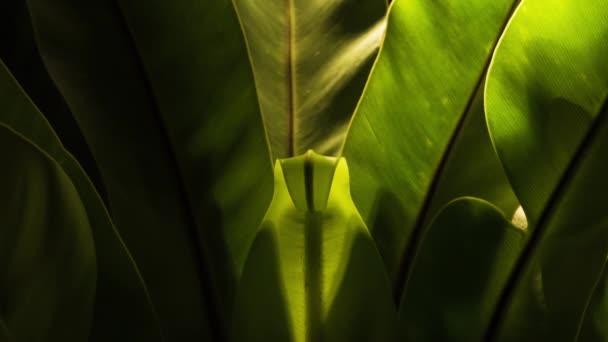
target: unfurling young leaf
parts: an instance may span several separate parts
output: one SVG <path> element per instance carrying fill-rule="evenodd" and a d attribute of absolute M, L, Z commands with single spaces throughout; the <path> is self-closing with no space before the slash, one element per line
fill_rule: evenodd
<path fill-rule="evenodd" d="M 390 285 L 379 254 L 366 227 L 351 198 L 348 168 L 345 158 L 324 157 L 310 151 L 301 156 L 277 161 L 275 165 L 275 187 L 273 199 L 250 251 L 239 288 L 232 327 L 233 341 L 393 341 L 395 334 L 396 310 L 391 298 Z"/>

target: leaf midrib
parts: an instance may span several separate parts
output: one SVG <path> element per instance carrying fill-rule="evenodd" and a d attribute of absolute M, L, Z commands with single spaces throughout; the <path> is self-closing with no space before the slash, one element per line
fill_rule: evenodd
<path fill-rule="evenodd" d="M 293 0 L 286 0 L 286 6 L 287 56 L 287 78 L 288 100 L 288 106 L 287 110 L 289 123 L 288 144 L 289 156 L 295 156 L 296 149 L 295 142 L 295 131 L 296 121 L 295 113 L 296 109 L 295 96 L 296 98 L 295 90 L 296 92 L 295 77 L 295 32 L 295 20 Z"/>
<path fill-rule="evenodd" d="M 561 201 L 565 196 L 572 182 L 584 161 L 586 155 L 596 140 L 600 135 L 601 128 L 607 123 L 608 117 L 608 96 L 606 96 L 598 114 L 575 151 L 574 155 L 559 179 L 559 181 L 550 196 L 539 217 L 536 227 L 531 233 L 528 242 L 524 247 L 501 293 L 495 310 L 492 316 L 483 340 L 487 342 L 495 341 L 501 328 L 501 323 L 503 322 L 517 285 L 521 280 L 529 263 L 551 221 L 551 220 Z"/>
<path fill-rule="evenodd" d="M 494 41 L 492 52 L 488 53 L 485 63 L 471 94 L 468 99 L 463 111 L 458 120 L 454 130 L 442 154 L 439 162 L 433 174 L 432 180 L 425 195 L 421 208 L 419 211 L 406 248 L 400 260 L 400 266 L 398 270 L 394 296 L 397 304 L 399 305 L 406 292 L 410 274 L 419 248 L 421 244 L 432 203 L 441 179 L 448 162 L 459 136 L 460 136 L 470 112 L 476 96 L 483 85 L 486 74 L 490 66 L 493 56 L 493 52 L 497 47 L 501 37 L 520 2 L 519 0 L 514 0 L 507 16 L 502 24 L 498 35 Z"/>

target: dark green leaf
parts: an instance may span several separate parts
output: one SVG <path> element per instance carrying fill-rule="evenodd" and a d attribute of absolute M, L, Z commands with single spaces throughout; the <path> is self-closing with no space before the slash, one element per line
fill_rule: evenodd
<path fill-rule="evenodd" d="M 466 196 L 479 198 L 490 202 L 510 218 L 516 211 L 519 205 L 518 200 L 514 194 L 494 149 L 488 133 L 485 117 L 483 102 L 483 86 L 480 86 L 465 118 L 461 130 L 455 139 L 450 153 L 446 159 L 445 165 L 439 177 L 435 192 L 425 219 L 425 226 L 449 202 L 457 198 Z"/>
<path fill-rule="evenodd" d="M 282 158 L 301 154 L 310 149 L 328 155 L 337 153 L 345 135 L 346 129 L 364 85 L 384 31 L 385 4 L 378 0 L 339 0 L 321 1 L 299 0 L 266 0 L 262 1 L 234 0 L 247 40 L 262 112 L 267 130 L 273 157 Z"/>
<path fill-rule="evenodd" d="M 605 62 L 608 46 L 605 38 L 608 33 L 608 4 L 601 0 L 581 2 L 568 0 L 558 4 L 548 1 L 522 2 L 500 43 L 490 69 L 486 89 L 486 111 L 491 135 L 509 178 L 530 222 L 530 238 L 501 298 L 487 335 L 489 341 L 517 341 L 530 338 L 546 341 L 573 341 L 578 333 L 586 307 L 604 266 L 608 249 L 608 216 L 602 199 L 608 189 L 606 156 L 608 152 L 608 66 Z M 543 297 L 538 315 L 531 314 L 527 288 L 534 282 L 540 283 Z"/>
<path fill-rule="evenodd" d="M 248 250 L 272 195 L 272 167 L 244 41 L 234 8 L 229 0 L 170 2 L 161 0 L 147 1 L 143 11 L 140 0 L 121 1 L 121 5 L 142 58 L 179 166 L 206 253 L 212 271 L 214 290 L 221 316 L 225 319 L 229 316 L 236 284 L 240 275 Z"/>
<path fill-rule="evenodd" d="M 585 317 L 580 329 L 579 335 L 577 341 L 586 342 L 604 342 L 608 341 L 608 325 L 605 323 L 608 322 L 608 276 L 606 264 L 605 263 L 603 273 L 598 282 L 595 288 L 595 292 L 591 298 L 585 313 Z"/>
<path fill-rule="evenodd" d="M 3 161 L 0 173 L 0 270 L 0 314 L 9 332 L 19 341 L 87 341 L 93 313 L 96 277 L 95 250 L 87 215 L 73 184 L 58 164 L 6 126 L 0 123 L 0 157 Z"/>
<path fill-rule="evenodd" d="M 608 153 L 608 124 L 592 139 L 597 142 L 585 149 L 583 161 L 575 162 L 578 166 L 570 169 L 568 179 L 558 190 L 548 206 L 531 233 L 530 239 L 504 292 L 498 306 L 488 333 L 489 341 L 520 341 L 526 338 L 555 341 L 573 341 L 577 335 L 585 311 L 593 291 L 601 275 L 608 251 L 608 221 L 604 203 L 600 201 L 589 201 L 588 198 L 600 198 L 608 189 L 608 183 L 605 179 L 605 175 L 608 171 L 604 156 Z M 529 301 L 537 299 L 529 297 L 530 286 L 535 283 L 540 287 L 542 296 L 540 306 Z"/>
<path fill-rule="evenodd" d="M 81 132 L 65 102 L 56 88 L 44 66 L 36 46 L 26 2 L 25 0 L 9 0 L 0 2 L 0 57 L 25 91 L 47 119 L 55 131 L 59 135 L 64 146 L 79 162 L 95 185 L 102 198 L 105 198 L 105 194 L 96 165 Z"/>
<path fill-rule="evenodd" d="M 0 341 L 5 342 L 13 342 L 14 340 L 14 338 L 8 329 L 8 328 L 2 318 L 0 316 Z"/>
<path fill-rule="evenodd" d="M 23 92 L 0 61 L 0 122 L 17 131 L 43 150 L 61 165 L 76 187 L 87 212 L 89 218 L 96 249 L 98 271 L 95 310 L 91 341 L 101 341 L 127 339 L 142 339 L 148 341 L 157 341 L 161 339 L 157 318 L 138 270 L 129 253 L 115 229 L 101 200 L 92 184 L 76 160 L 62 147 L 61 143 L 46 120 Z"/>
<path fill-rule="evenodd" d="M 108 192 L 109 208 L 115 223 L 139 267 L 150 292 L 168 340 L 203 339 L 207 337 L 207 320 L 201 288 L 202 280 L 199 274 L 200 263 L 193 232 L 195 228 L 186 209 L 185 198 L 179 183 L 178 172 L 160 121 L 131 40 L 116 3 L 109 0 L 84 2 L 69 0 L 53 2 L 33 0 L 28 2 L 41 53 L 50 73 L 78 122 L 97 162 Z"/>
<path fill-rule="evenodd" d="M 175 2 L 155 1 L 148 2 L 95 0 L 85 3 L 69 0 L 50 3 L 39 0 L 29 0 L 30 8 L 45 63 L 79 123 L 97 161 L 108 192 L 111 215 L 141 269 L 169 340 L 219 339 L 232 306 L 233 292 L 247 252 L 271 195 L 272 171 L 245 45 L 237 18 L 228 0 Z"/>
<path fill-rule="evenodd" d="M 451 202 L 439 212 L 426 233 L 414 262 L 410 281 L 400 306 L 400 321 L 405 341 L 461 341 L 465 342 L 481 340 L 505 282 L 521 250 L 524 240 L 524 232 L 515 228 L 507 221 L 499 210 L 486 202 L 472 198 L 462 198 Z"/>

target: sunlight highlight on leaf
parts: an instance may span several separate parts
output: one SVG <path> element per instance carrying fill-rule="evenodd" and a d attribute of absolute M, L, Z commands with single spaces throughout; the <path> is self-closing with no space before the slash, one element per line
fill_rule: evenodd
<path fill-rule="evenodd" d="M 511 222 L 514 226 L 518 228 L 523 230 L 527 229 L 528 225 L 528 223 L 527 218 L 522 206 L 519 206 L 513 215 Z"/>

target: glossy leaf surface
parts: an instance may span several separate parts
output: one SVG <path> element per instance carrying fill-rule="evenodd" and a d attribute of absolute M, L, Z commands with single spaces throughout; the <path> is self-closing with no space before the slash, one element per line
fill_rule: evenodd
<path fill-rule="evenodd" d="M 413 267 L 410 281 L 400 306 L 400 328 L 403 334 L 403 341 L 481 341 L 493 310 L 508 276 L 521 250 L 524 240 L 524 232 L 513 227 L 496 207 L 479 199 L 469 198 L 461 198 L 451 202 L 441 210 L 430 226 L 423 239 Z"/>
<path fill-rule="evenodd" d="M 91 341 L 119 340 L 119 338 L 142 339 L 149 341 L 161 341 L 161 333 L 158 326 L 158 320 L 152 306 L 145 286 L 137 268 L 114 226 L 97 192 L 76 160 L 66 151 L 46 120 L 32 103 L 0 61 L 0 123 L 5 124 L 22 135 L 46 153 L 63 168 L 76 188 L 87 212 L 95 245 L 97 261 L 97 280 L 94 319 L 92 325 Z"/>
<path fill-rule="evenodd" d="M 463 122 L 459 133 L 455 138 L 438 179 L 425 220 L 425 226 L 443 209 L 446 204 L 459 197 L 473 197 L 482 199 L 495 205 L 506 217 L 511 218 L 519 206 L 519 202 L 512 189 L 494 149 L 487 129 L 483 101 L 483 84 L 477 92 Z"/>
<path fill-rule="evenodd" d="M 395 337 L 396 310 L 390 297 L 390 286 L 379 255 L 367 230 L 350 197 L 348 169 L 345 160 L 315 155 L 312 151 L 302 156 L 277 161 L 275 168 L 275 190 L 273 199 L 250 251 L 239 288 L 232 327 L 233 341 L 392 341 Z"/>
<path fill-rule="evenodd" d="M 607 6 L 601 1 L 591 1 L 584 6 L 571 6 L 572 2 L 565 2 L 552 14 L 545 13 L 537 19 L 547 1 L 521 4 L 501 42 L 491 67 L 486 90 L 486 106 L 488 125 L 497 150 L 514 188 L 530 220 L 536 222 L 560 179 L 592 123 L 599 113 L 608 91 L 608 68 L 602 58 L 608 50 L 604 38 L 608 29 L 605 21 Z"/>
<path fill-rule="evenodd" d="M 488 1 L 406 1 L 399 0 L 392 3 L 389 13 L 386 37 L 360 103 L 353 119 L 343 151 L 351 166 L 352 172 L 353 199 L 376 240 L 394 286 L 395 296 L 399 297 L 408 272 L 407 261 L 413 259 L 405 254 L 412 250 L 408 245 L 417 243 L 418 238 L 411 239 L 412 233 L 419 237 L 426 204 L 433 196 L 430 189 L 451 139 L 462 117 L 468 110 L 491 53 L 513 5 L 512 0 Z"/>
<path fill-rule="evenodd" d="M 587 305 L 602 272 L 608 251 L 608 219 L 603 202 L 599 201 L 608 189 L 605 175 L 608 170 L 605 156 L 608 152 L 608 127 L 606 123 L 608 91 L 608 66 L 605 62 L 608 48 L 605 38 L 608 31 L 608 5 L 603 1 L 563 1 L 549 13 L 546 9 L 551 3 L 547 1 L 524 2 L 516 12 L 497 50 L 489 72 L 486 91 L 486 113 L 491 135 L 509 178 L 531 223 L 530 238 L 493 318 L 487 337 L 491 341 L 517 341 L 523 338 L 556 341 L 573 341 L 578 333 Z M 540 283 L 543 296 L 539 315 L 530 315 L 528 298 L 524 294 L 534 278 Z"/>
<path fill-rule="evenodd" d="M 336 155 L 342 143 L 349 122 L 368 75 L 371 65 L 384 32 L 384 16 L 387 6 L 378 0 L 268 0 L 262 1 L 234 0 L 248 44 L 261 108 L 274 158 L 283 158 L 301 154 L 310 148 L 325 155 Z"/>
<path fill-rule="evenodd" d="M 11 333 L 17 341 L 87 341 L 93 313 L 96 277 L 95 250 L 86 211 L 81 202 L 77 191 L 60 166 L 4 125 L 0 125 L 0 157 L 4 161 L 0 173 L 0 261 L 0 315 L 6 325 L 5 334 Z"/>

